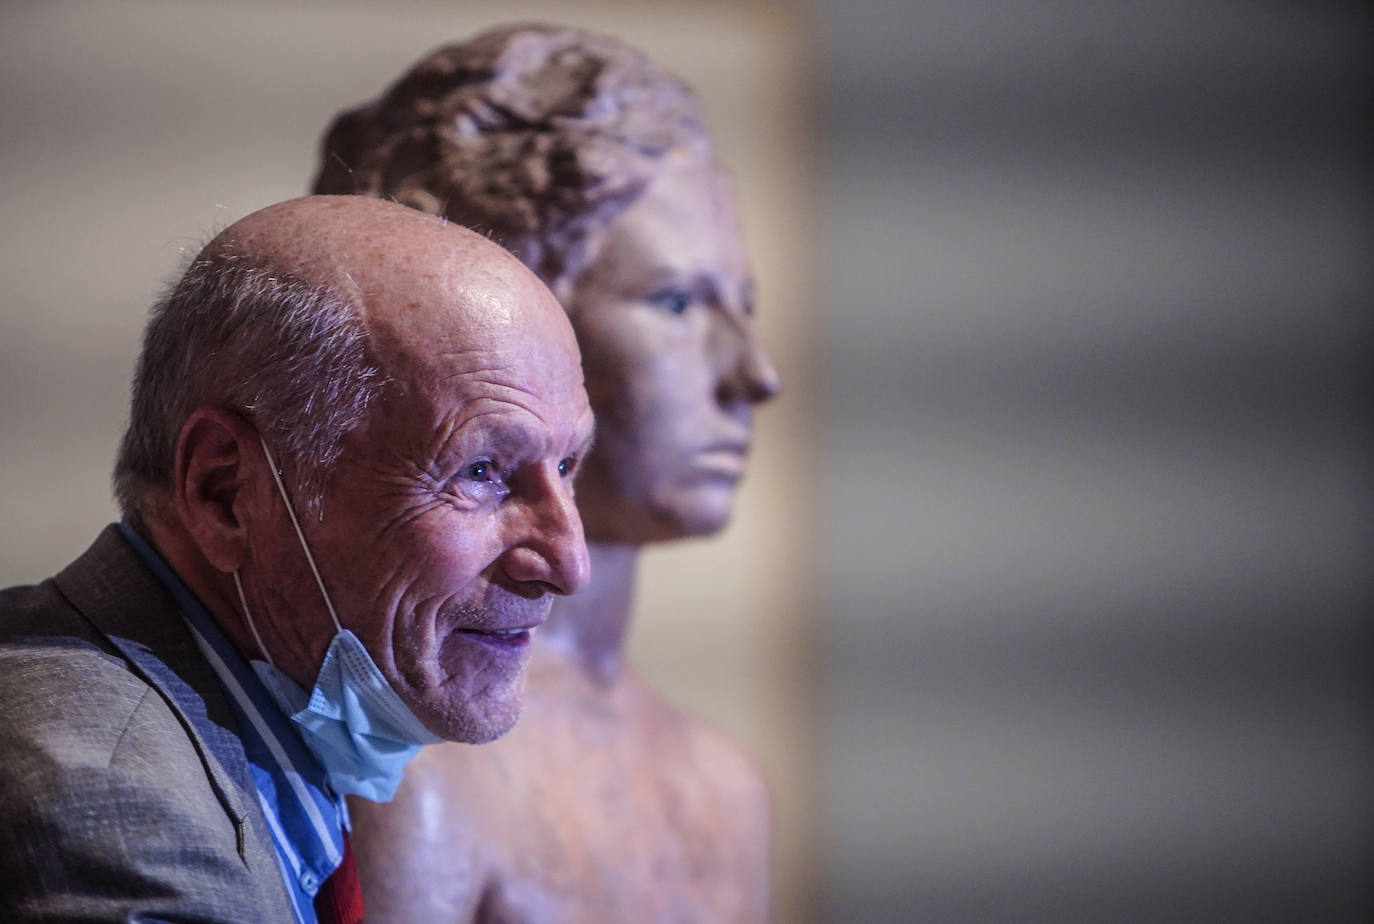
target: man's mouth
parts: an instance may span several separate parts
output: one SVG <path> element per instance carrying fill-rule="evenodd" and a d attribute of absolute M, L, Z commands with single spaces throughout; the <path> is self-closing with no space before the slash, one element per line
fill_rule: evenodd
<path fill-rule="evenodd" d="M 457 633 L 473 640 L 501 650 L 518 651 L 528 646 L 531 640 L 531 630 L 523 628 L 484 630 L 466 628 L 457 630 Z"/>
<path fill-rule="evenodd" d="M 551 596 L 544 595 L 539 599 L 526 599 L 504 590 L 497 590 L 480 604 L 469 603 L 456 608 L 446 616 L 451 628 L 449 638 L 464 643 L 478 643 L 489 653 L 521 655 L 528 651 L 533 631 L 547 619 L 553 601 Z"/>

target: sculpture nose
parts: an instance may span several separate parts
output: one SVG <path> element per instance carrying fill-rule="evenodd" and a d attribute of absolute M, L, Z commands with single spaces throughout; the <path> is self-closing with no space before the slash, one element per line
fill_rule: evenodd
<path fill-rule="evenodd" d="M 737 340 L 734 361 L 727 368 L 721 378 L 717 397 L 724 404 L 741 403 L 758 404 L 776 397 L 782 387 L 780 377 L 771 359 L 751 325 L 746 321 L 741 321 L 736 328 Z"/>

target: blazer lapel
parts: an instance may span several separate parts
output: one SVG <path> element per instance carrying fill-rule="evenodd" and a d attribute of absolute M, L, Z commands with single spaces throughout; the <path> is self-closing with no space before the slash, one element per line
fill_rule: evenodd
<path fill-rule="evenodd" d="M 213 671 L 196 644 L 172 600 L 119 533 L 114 525 L 106 527 L 89 550 L 54 578 L 62 593 L 131 665 L 133 670 L 161 694 L 198 750 L 216 794 L 238 830 L 240 855 L 245 855 L 245 820 L 254 787 L 239 735 L 238 723 Z"/>

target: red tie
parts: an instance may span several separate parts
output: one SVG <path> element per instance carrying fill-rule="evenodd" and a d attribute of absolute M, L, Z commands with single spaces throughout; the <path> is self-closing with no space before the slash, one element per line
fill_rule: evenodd
<path fill-rule="evenodd" d="M 314 900 L 314 905 L 320 924 L 363 924 L 365 916 L 364 902 L 359 877 L 348 837 L 345 832 L 343 844 L 343 857 L 340 866 L 324 882 Z"/>

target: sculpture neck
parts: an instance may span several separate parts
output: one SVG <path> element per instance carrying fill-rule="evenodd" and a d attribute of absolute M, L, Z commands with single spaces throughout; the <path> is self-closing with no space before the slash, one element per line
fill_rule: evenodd
<path fill-rule="evenodd" d="M 623 662 L 623 647 L 631 611 L 640 546 L 610 543 L 588 542 L 592 578 L 587 587 L 574 596 L 560 598 L 555 601 L 547 623 L 537 630 L 539 640 L 546 647 L 573 662 L 597 683 L 609 685 L 618 678 Z"/>

